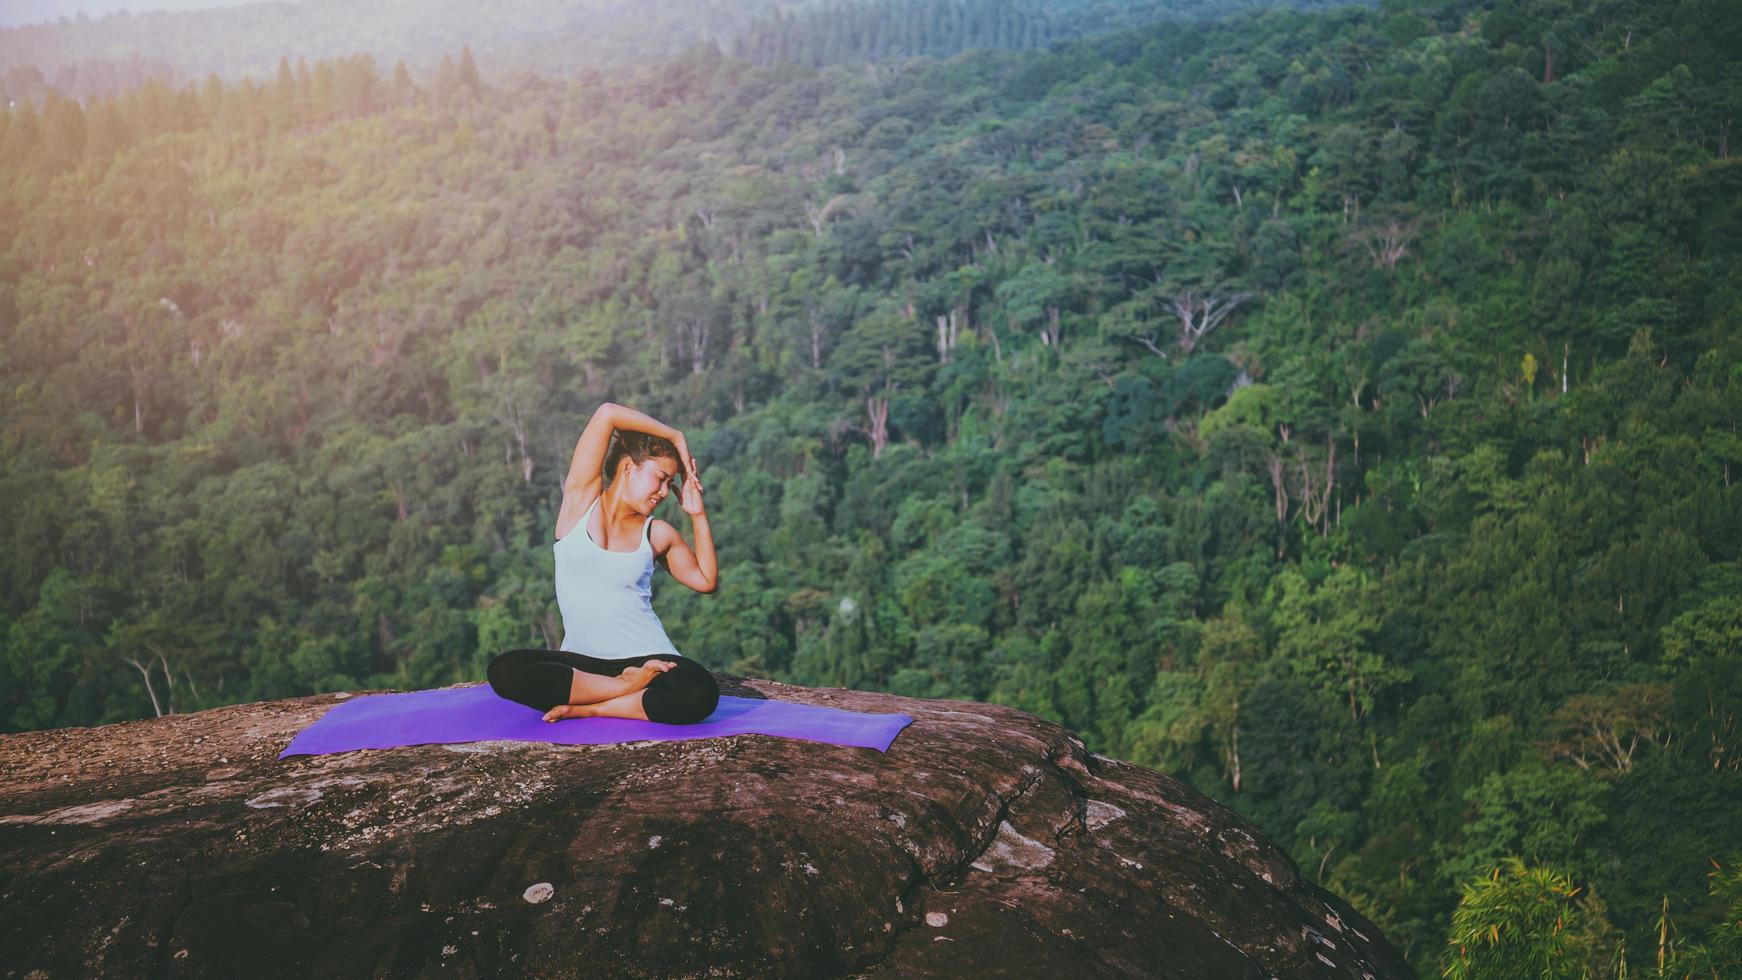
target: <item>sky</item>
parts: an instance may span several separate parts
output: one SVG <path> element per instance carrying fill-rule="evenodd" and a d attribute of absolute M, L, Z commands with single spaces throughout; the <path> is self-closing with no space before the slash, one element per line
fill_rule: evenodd
<path fill-rule="evenodd" d="M 217 7 L 238 6 L 258 0 L 0 0 L 0 27 L 6 27 L 57 20 L 62 17 L 73 18 L 82 13 L 91 18 L 97 18 L 125 10 L 135 13 L 166 10 L 187 10 Z"/>

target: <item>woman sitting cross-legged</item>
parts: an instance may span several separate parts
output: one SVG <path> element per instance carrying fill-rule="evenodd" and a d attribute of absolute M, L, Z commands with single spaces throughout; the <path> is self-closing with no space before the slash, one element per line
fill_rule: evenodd
<path fill-rule="evenodd" d="M 699 592 L 712 593 L 718 585 L 718 565 L 695 464 L 682 433 L 634 409 L 608 402 L 595 412 L 578 441 L 564 489 L 555 532 L 555 585 L 565 633 L 560 650 L 518 649 L 499 653 L 488 666 L 488 682 L 499 696 L 545 711 L 544 721 L 605 715 L 687 725 L 704 720 L 716 709 L 720 693 L 715 679 L 704 667 L 678 653 L 651 606 L 651 582 L 655 561 L 662 563 L 673 578 Z M 681 484 L 681 507 L 691 518 L 696 546 L 693 551 L 675 527 L 650 515 L 671 490 L 674 480 Z"/>

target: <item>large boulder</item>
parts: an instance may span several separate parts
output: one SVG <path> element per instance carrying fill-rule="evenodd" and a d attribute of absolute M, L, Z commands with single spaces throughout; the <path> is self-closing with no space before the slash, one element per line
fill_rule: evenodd
<path fill-rule="evenodd" d="M 1410 968 L 1367 919 L 1302 877 L 1295 864 L 1242 817 L 1168 776 L 1088 752 L 1072 732 L 1023 712 L 993 705 L 797 687 L 721 675 L 723 692 L 913 716 L 887 752 L 756 735 L 600 746 L 484 742 L 276 759 L 295 733 L 349 694 L 245 704 L 150 720 L 0 737 L 0 968 L 10 977 L 205 975 L 719 977 L 921 976 L 1406 977 Z"/>

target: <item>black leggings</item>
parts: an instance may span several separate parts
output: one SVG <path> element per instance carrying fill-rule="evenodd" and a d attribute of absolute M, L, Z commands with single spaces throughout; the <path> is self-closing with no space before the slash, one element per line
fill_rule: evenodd
<path fill-rule="evenodd" d="M 488 664 L 488 682 L 498 696 L 543 711 L 568 702 L 573 678 L 570 668 L 607 676 L 616 676 L 629 667 L 641 665 L 651 660 L 666 660 L 676 666 L 656 674 L 645 689 L 641 705 L 650 721 L 685 725 L 701 721 L 713 713 L 720 699 L 717 681 L 705 668 L 689 658 L 670 654 L 652 654 L 621 659 L 604 659 L 562 650 L 516 649 L 500 653 Z"/>

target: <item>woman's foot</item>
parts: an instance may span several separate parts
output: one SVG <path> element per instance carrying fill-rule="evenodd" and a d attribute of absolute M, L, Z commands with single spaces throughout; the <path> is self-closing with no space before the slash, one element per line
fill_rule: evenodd
<path fill-rule="evenodd" d="M 548 723 L 568 718 L 586 717 L 591 713 L 587 710 L 591 705 L 557 705 L 546 712 L 542 720 Z"/>
<path fill-rule="evenodd" d="M 657 675 L 675 667 L 675 663 L 669 661 L 651 660 L 640 666 L 626 668 L 618 676 L 626 681 L 627 685 L 623 693 L 632 693 L 647 687 Z"/>
<path fill-rule="evenodd" d="M 648 720 L 642 702 L 642 692 L 640 690 L 602 702 L 580 705 L 561 705 L 554 707 L 545 713 L 544 721 L 553 722 L 566 718 L 585 718 L 592 717 Z"/>
<path fill-rule="evenodd" d="M 633 694 L 647 687 L 657 675 L 675 667 L 674 662 L 653 660 L 638 666 L 626 668 L 617 677 L 622 683 L 621 690 L 608 696 L 602 700 L 612 700 Z M 603 701 L 584 704 L 557 705 L 545 713 L 543 721 L 553 722 L 567 718 L 590 717 L 597 713 L 592 709 Z"/>

